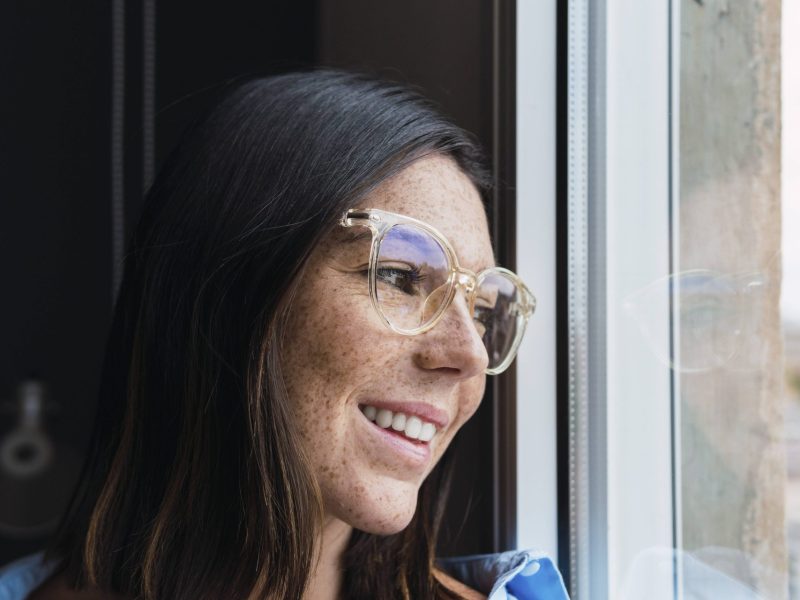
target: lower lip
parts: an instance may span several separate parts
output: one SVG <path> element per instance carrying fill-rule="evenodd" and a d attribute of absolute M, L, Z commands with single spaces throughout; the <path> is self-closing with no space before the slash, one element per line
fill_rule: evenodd
<path fill-rule="evenodd" d="M 411 465 L 416 467 L 428 465 L 431 455 L 431 451 L 429 443 L 415 442 L 407 438 L 391 429 L 384 429 L 368 419 L 361 413 L 362 416 L 372 434 L 386 447 L 400 458 Z"/>

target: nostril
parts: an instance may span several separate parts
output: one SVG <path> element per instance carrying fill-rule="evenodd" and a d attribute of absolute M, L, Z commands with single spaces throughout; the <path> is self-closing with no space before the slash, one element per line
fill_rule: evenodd
<path fill-rule="evenodd" d="M 462 372 L 458 368 L 442 366 L 444 367 L 439 367 L 435 370 L 444 375 L 458 375 Z"/>

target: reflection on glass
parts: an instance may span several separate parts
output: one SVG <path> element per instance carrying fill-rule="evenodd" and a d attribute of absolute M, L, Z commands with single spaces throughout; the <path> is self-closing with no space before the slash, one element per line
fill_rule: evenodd
<path fill-rule="evenodd" d="M 737 598 L 789 599 L 789 549 L 784 522 L 787 482 L 783 384 L 783 349 L 779 306 L 781 271 L 781 69 L 790 64 L 785 55 L 781 63 L 781 0 L 747 2 L 682 0 L 680 4 L 679 67 L 678 196 L 673 206 L 676 275 L 657 285 L 670 287 L 673 304 L 673 378 L 678 419 L 675 429 L 678 487 L 681 594 L 685 597 L 727 598 L 721 582 L 734 581 L 740 588 Z"/>
<path fill-rule="evenodd" d="M 629 295 L 624 301 L 623 306 L 630 316 L 634 318 L 651 351 L 666 365 L 681 372 L 690 373 L 722 368 L 745 368 L 753 365 L 752 355 L 744 354 L 740 338 L 753 330 L 753 324 L 757 322 L 767 288 L 765 276 L 759 273 L 725 274 L 705 269 L 693 269 L 659 279 Z M 652 329 L 654 323 L 659 323 L 660 298 L 672 297 L 679 326 L 678 347 L 668 354 Z"/>

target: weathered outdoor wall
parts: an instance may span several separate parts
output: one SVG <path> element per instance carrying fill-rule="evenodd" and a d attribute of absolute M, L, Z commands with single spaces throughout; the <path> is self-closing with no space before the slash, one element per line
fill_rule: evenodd
<path fill-rule="evenodd" d="M 681 5 L 680 58 L 680 131 L 679 278 L 687 282 L 680 288 L 680 352 L 687 359 L 680 364 L 682 501 L 683 547 L 772 599 L 787 599 L 787 549 L 784 518 L 786 472 L 783 434 L 782 349 L 779 318 L 781 213 L 780 208 L 780 0 L 683 0 Z"/>

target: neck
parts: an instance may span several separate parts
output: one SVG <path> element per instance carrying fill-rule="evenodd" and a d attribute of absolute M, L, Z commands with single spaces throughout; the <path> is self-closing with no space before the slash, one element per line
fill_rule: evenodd
<path fill-rule="evenodd" d="M 343 572 L 341 568 L 341 559 L 350 537 L 352 530 L 351 526 L 336 518 L 329 515 L 325 517 L 320 543 L 317 552 L 316 567 L 310 579 L 309 584 L 302 600 L 333 600 L 339 597 L 343 578 Z"/>

